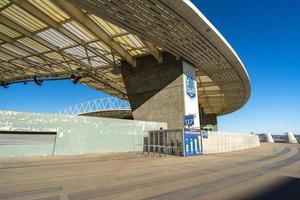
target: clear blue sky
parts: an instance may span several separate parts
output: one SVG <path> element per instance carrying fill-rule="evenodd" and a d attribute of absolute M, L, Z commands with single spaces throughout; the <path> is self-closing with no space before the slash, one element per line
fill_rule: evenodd
<path fill-rule="evenodd" d="M 201 11 L 215 26 L 229 42 L 236 51 L 245 65 L 250 76 L 252 88 L 252 94 L 248 103 L 241 109 L 234 113 L 224 116 L 218 118 L 220 129 L 225 131 L 264 132 L 281 133 L 285 131 L 292 131 L 296 133 L 300 133 L 300 119 L 299 115 L 300 107 L 300 27 L 299 21 L 300 17 L 300 0 L 193 0 L 194 3 Z M 75 85 L 68 81 L 60 81 L 56 82 L 47 82 L 42 86 L 37 86 L 31 83 L 27 85 L 20 84 L 12 85 L 7 89 L 0 88 L 0 110 L 6 110 L 26 111 L 35 112 L 55 112 L 67 106 L 91 99 L 103 97 L 107 95 L 79 84 Z"/>

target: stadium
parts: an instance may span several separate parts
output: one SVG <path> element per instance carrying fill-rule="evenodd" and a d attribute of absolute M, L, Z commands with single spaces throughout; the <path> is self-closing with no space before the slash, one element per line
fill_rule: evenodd
<path fill-rule="evenodd" d="M 0 199 L 11 200 L 63 200 L 116 199 L 120 200 L 145 199 L 149 200 L 182 199 L 272 199 L 300 199 L 300 149 L 297 123 L 299 94 L 295 93 L 295 86 L 299 81 L 297 75 L 299 71 L 297 56 L 298 47 L 295 42 L 299 37 L 300 28 L 295 26 L 299 13 L 295 2 L 287 1 L 173 0 L 0 0 L 0 110 L 0 123 Z M 246 66 L 220 32 L 230 39 Z M 256 77 L 250 80 L 247 70 Z M 202 13 L 215 23 L 215 27 Z M 225 132 L 225 127 L 235 131 Z M 283 84 L 278 85 L 278 76 Z"/>
<path fill-rule="evenodd" d="M 113 96 L 130 103 L 125 109 L 117 110 L 84 111 L 80 113 L 73 113 L 69 116 L 32 113 L 24 113 L 1 111 L 0 127 L 8 145 L 0 145 L 5 150 L 2 156 L 14 156 L 13 144 L 17 143 L 16 148 L 28 148 L 26 155 L 41 155 L 78 154 L 94 152 L 113 152 L 142 150 L 144 142 L 143 137 L 146 131 L 164 129 L 200 129 L 209 125 L 215 133 L 210 138 L 216 137 L 219 143 L 224 145 L 206 144 L 206 153 L 236 150 L 260 145 L 256 135 L 219 135 L 217 124 L 217 116 L 229 114 L 239 109 L 247 103 L 251 92 L 250 80 L 244 65 L 234 50 L 218 31 L 190 1 L 172 0 L 131 1 L 103 0 L 95 1 L 73 0 L 64 1 L 58 0 L 48 1 L 30 0 L 26 1 L 16 0 L 2 0 L 0 6 L 1 15 L 0 52 L 1 65 L 0 72 L 0 85 L 8 89 L 11 84 L 32 82 L 41 85 L 48 81 L 69 79 L 74 83 L 82 84 Z M 67 146 L 75 144 L 85 147 L 75 149 L 63 149 Z M 94 146 L 90 144 L 95 136 L 100 142 Z M 95 118 L 75 116 L 77 114 L 101 117 Z M 91 134 L 98 131 L 96 127 L 100 128 L 103 133 L 96 135 Z M 76 130 L 77 124 L 82 124 L 85 129 Z M 132 142 L 121 139 L 127 137 L 134 138 Z M 134 119 L 133 121 L 112 119 L 110 118 Z M 123 126 L 127 126 L 126 133 L 121 132 Z M 111 140 L 109 144 L 101 144 L 105 140 Z M 41 144 L 38 150 L 33 144 Z M 210 149 L 210 145 L 227 147 L 216 147 Z M 242 141 L 238 145 L 233 141 Z M 187 118 L 191 123 L 185 124 Z M 58 121 L 66 121 L 63 125 Z"/>

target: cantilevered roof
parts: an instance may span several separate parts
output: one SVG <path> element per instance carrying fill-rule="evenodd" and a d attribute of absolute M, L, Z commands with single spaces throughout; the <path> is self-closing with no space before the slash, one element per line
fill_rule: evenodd
<path fill-rule="evenodd" d="M 247 73 L 242 63 L 234 51 L 222 36 L 191 2 L 187 0 L 47 0 L 0 0 L 0 80 L 2 85 L 35 79 L 58 79 L 71 78 L 83 84 L 121 98 L 126 99 L 127 95 L 120 71 L 121 60 L 125 60 L 135 67 L 135 57 L 152 54 L 161 63 L 161 52 L 166 51 L 176 56 L 185 58 L 195 65 L 198 84 L 199 100 L 206 113 L 215 113 L 220 115 L 232 112 L 243 106 L 247 101 L 250 95 L 250 85 Z"/>

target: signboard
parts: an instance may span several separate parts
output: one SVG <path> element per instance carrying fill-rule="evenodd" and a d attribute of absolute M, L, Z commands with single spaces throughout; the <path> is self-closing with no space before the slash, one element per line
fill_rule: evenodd
<path fill-rule="evenodd" d="M 192 115 L 193 117 L 194 125 L 190 125 L 195 128 L 200 128 L 199 108 L 198 98 L 197 89 L 197 83 L 196 79 L 195 68 L 191 65 L 185 62 L 183 62 L 183 71 L 184 97 L 184 101 L 185 111 L 184 115 Z"/>
<path fill-rule="evenodd" d="M 184 125 L 186 126 L 190 126 L 194 125 L 194 116 L 192 115 L 186 115 L 184 118 Z"/>
<path fill-rule="evenodd" d="M 187 74 L 186 77 L 186 92 L 188 96 L 192 99 L 196 97 L 196 90 L 194 82 L 195 80 L 194 81 L 194 76 L 191 74 Z"/>
<path fill-rule="evenodd" d="M 184 151 L 184 155 L 185 157 L 190 156 L 194 156 L 203 154 L 202 138 L 201 135 L 200 131 L 188 129 L 184 129 L 183 139 L 184 143 L 184 147 L 183 145 Z"/>

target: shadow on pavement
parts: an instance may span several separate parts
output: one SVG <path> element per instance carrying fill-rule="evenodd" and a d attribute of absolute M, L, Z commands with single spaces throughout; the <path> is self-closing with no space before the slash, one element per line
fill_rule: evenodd
<path fill-rule="evenodd" d="M 279 181 L 275 183 L 273 184 L 275 185 L 270 185 L 262 191 L 252 195 L 244 199 L 245 200 L 299 200 L 300 198 L 300 178 L 290 177 L 284 177 Z"/>

